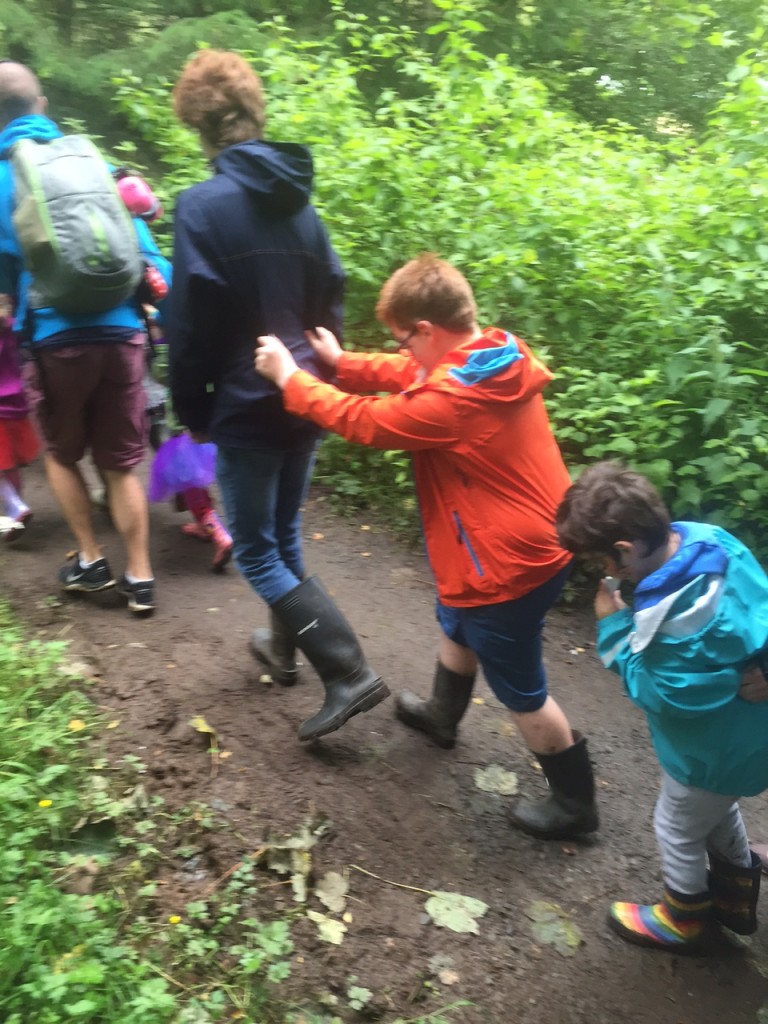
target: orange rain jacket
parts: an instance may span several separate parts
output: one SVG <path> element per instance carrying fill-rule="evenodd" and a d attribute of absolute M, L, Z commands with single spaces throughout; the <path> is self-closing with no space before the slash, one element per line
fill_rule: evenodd
<path fill-rule="evenodd" d="M 283 392 L 286 409 L 350 440 L 377 448 L 411 451 L 428 554 L 441 601 L 448 606 L 467 607 L 498 603 L 523 596 L 552 577 L 570 561 L 570 555 L 559 546 L 554 527 L 555 511 L 570 481 L 549 423 L 541 392 L 553 376 L 520 339 L 490 327 L 480 337 L 451 351 L 427 375 L 411 355 L 343 353 L 336 368 L 340 390 L 302 370 L 292 374 Z M 391 392 L 383 397 L 361 392 Z"/>

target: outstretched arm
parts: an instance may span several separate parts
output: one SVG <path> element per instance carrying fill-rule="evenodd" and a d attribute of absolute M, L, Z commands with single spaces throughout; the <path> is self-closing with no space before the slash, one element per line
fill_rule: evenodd
<path fill-rule="evenodd" d="M 297 366 L 291 354 L 280 341 L 272 336 L 262 336 L 258 338 L 255 364 L 257 370 L 283 390 L 283 398 L 286 409 L 344 437 L 348 440 L 386 450 L 420 450 L 453 444 L 459 439 L 458 415 L 450 396 L 432 391 L 409 392 L 385 397 L 349 394 L 332 385 L 319 380 Z"/>

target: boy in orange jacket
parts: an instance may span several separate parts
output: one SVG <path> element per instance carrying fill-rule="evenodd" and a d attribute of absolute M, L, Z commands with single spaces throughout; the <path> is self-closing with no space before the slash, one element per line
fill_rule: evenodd
<path fill-rule="evenodd" d="M 540 650 L 544 616 L 559 596 L 572 558 L 559 544 L 554 527 L 554 514 L 570 482 L 549 422 L 541 393 L 552 375 L 519 338 L 496 328 L 479 329 L 473 292 L 459 270 L 428 253 L 404 265 L 383 285 L 376 311 L 403 351 L 397 354 L 344 352 L 331 332 L 321 328 L 307 333 L 319 358 L 336 373 L 338 388 L 298 368 L 289 351 L 274 337 L 259 337 L 255 367 L 282 390 L 285 409 L 359 444 L 411 452 L 427 548 L 438 590 L 437 615 L 442 632 L 431 699 L 424 701 L 406 691 L 398 698 L 397 715 L 406 724 L 424 732 L 441 747 L 452 747 L 471 696 L 478 664 L 542 766 L 551 789 L 546 800 L 519 802 L 511 814 L 514 825 L 541 838 L 569 838 L 594 831 L 598 825 L 593 776 L 584 738 L 572 730 L 562 710 L 549 694 Z"/>

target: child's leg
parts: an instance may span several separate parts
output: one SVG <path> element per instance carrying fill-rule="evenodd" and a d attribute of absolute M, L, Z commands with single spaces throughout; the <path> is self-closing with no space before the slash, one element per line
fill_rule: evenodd
<path fill-rule="evenodd" d="M 707 842 L 708 852 L 722 860 L 740 867 L 750 867 L 752 863 L 747 833 L 737 801 L 733 800 L 722 818 L 708 835 Z"/>
<path fill-rule="evenodd" d="M 0 498 L 4 505 L 6 515 L 16 522 L 23 524 L 31 518 L 31 511 L 19 494 L 20 475 L 18 470 L 6 470 L 0 474 Z"/>
<path fill-rule="evenodd" d="M 756 911 L 760 888 L 762 865 L 759 855 L 749 848 L 746 831 L 737 803 L 733 801 L 721 820 L 710 833 L 707 843 L 709 854 L 710 871 L 709 884 L 714 906 L 714 914 L 719 923 L 742 936 L 752 934 L 757 928 Z"/>
<path fill-rule="evenodd" d="M 185 533 L 206 539 L 210 539 L 214 546 L 213 570 L 217 572 L 221 571 L 231 558 L 233 543 L 231 537 L 219 518 L 214 508 L 211 496 L 208 490 L 204 488 L 189 488 L 184 491 L 184 499 L 188 509 L 193 515 L 196 521 L 192 528 L 182 527 Z"/>
<path fill-rule="evenodd" d="M 93 505 L 109 513 L 109 506 L 108 483 L 104 471 L 94 464 L 92 464 L 98 478 L 100 486 L 93 488 L 90 492 L 90 497 Z"/>
<path fill-rule="evenodd" d="M 733 798 L 714 794 L 679 783 L 663 772 L 661 790 L 657 801 L 654 818 L 656 836 L 661 854 L 664 891 L 660 903 L 649 905 L 620 902 L 611 905 L 608 919 L 610 927 L 622 937 L 633 943 L 674 952 L 695 952 L 704 950 L 713 927 L 712 920 L 713 913 L 705 854 L 709 835 L 721 821 L 733 802 Z"/>
<path fill-rule="evenodd" d="M 204 526 L 207 514 L 213 510 L 213 506 L 210 494 L 206 488 L 196 487 L 191 487 L 184 490 L 183 495 L 186 506 L 197 522 Z"/>
<path fill-rule="evenodd" d="M 678 893 L 696 894 L 706 891 L 708 887 L 706 852 L 710 838 L 722 825 L 734 806 L 734 798 L 683 785 L 663 773 L 661 792 L 657 802 L 654 819 L 657 840 L 661 853 L 663 877 L 666 884 Z M 743 833 L 744 848 L 748 850 L 747 837 Z"/>

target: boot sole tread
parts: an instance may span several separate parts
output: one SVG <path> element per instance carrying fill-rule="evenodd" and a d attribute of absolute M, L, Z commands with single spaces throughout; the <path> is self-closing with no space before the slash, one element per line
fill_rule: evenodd
<path fill-rule="evenodd" d="M 360 713 L 368 712 L 388 697 L 391 693 L 388 687 L 381 679 L 373 689 L 362 695 L 357 701 L 340 712 L 319 730 L 314 730 L 309 734 L 303 736 L 301 727 L 299 731 L 299 739 L 304 742 L 316 739 L 335 731 L 342 727 L 350 718 Z"/>
<path fill-rule="evenodd" d="M 560 829 L 553 830 L 539 829 L 530 825 L 511 814 L 509 819 L 511 824 L 521 831 L 538 839 L 563 840 L 578 839 L 587 835 L 593 834 L 599 830 L 599 821 L 582 826 L 565 827 Z"/>
<path fill-rule="evenodd" d="M 71 593 L 95 593 L 114 588 L 117 581 L 113 579 L 104 583 L 95 586 L 91 585 L 86 585 L 78 582 L 68 583 L 62 583 L 62 589 Z"/>
<path fill-rule="evenodd" d="M 610 913 L 607 918 L 608 927 L 617 935 L 630 943 L 641 947 L 683 956 L 706 956 L 715 953 L 714 942 L 716 933 L 711 931 L 701 938 L 688 943 L 676 945 L 666 945 L 651 938 L 624 928 Z"/>

